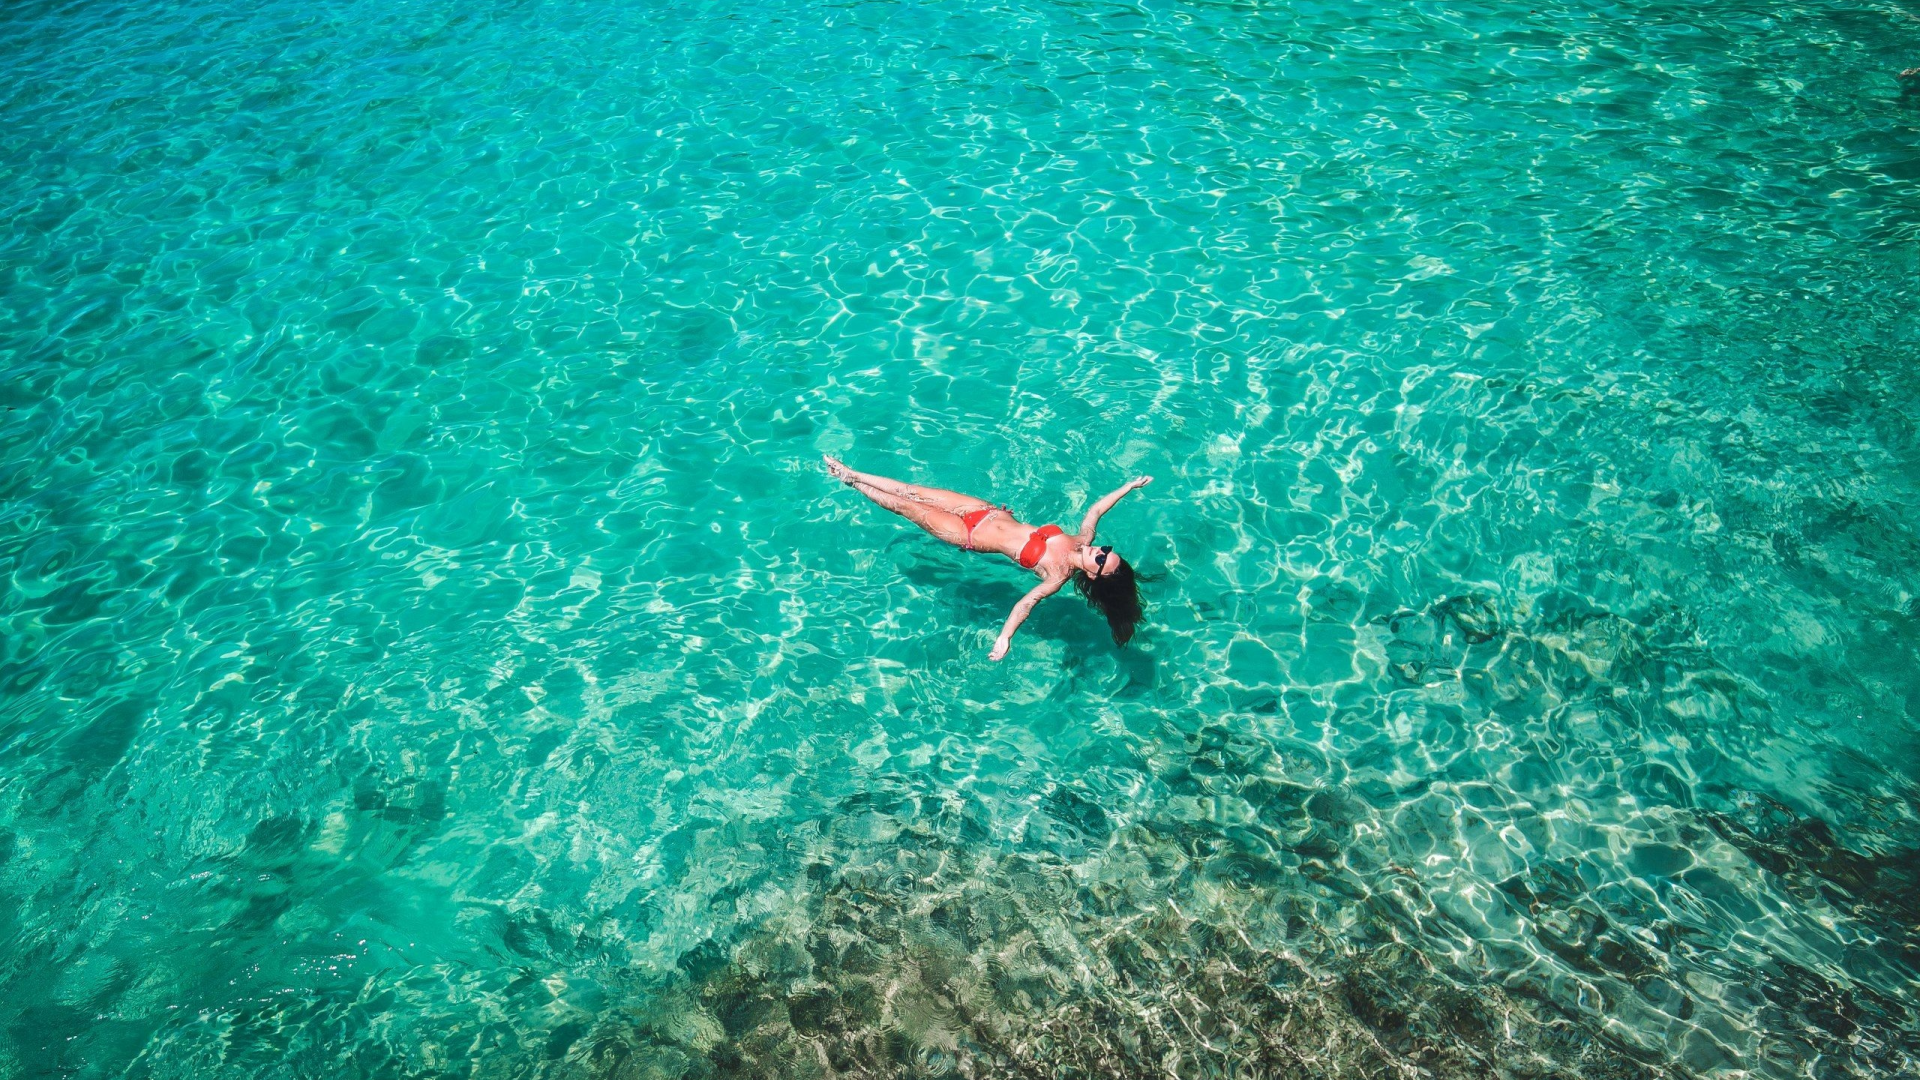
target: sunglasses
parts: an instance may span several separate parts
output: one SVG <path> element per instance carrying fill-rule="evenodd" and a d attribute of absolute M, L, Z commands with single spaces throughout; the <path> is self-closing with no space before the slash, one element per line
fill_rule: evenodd
<path fill-rule="evenodd" d="M 1097 574 L 1105 574 L 1104 567 L 1108 557 L 1112 552 L 1113 548 L 1109 545 L 1102 548 L 1094 557 L 1094 563 Z"/>

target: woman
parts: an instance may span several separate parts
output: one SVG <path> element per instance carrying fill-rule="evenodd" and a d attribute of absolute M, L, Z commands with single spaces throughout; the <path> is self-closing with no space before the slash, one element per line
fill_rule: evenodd
<path fill-rule="evenodd" d="M 1111 549 L 1093 545 L 1097 523 L 1124 495 L 1151 482 L 1151 477 L 1137 477 L 1099 500 L 1087 512 L 1076 535 L 1067 535 L 1054 524 L 1035 528 L 1017 520 L 1005 508 L 955 492 L 910 484 L 853 470 L 832 456 L 823 457 L 829 473 L 881 506 L 912 521 L 936 537 L 967 550 L 996 552 L 1013 559 L 1042 579 L 1012 609 L 989 655 L 996 662 L 1005 656 L 1012 636 L 1038 602 L 1054 593 L 1072 577 L 1079 592 L 1107 618 L 1116 645 L 1126 644 L 1142 614 L 1133 569 Z"/>

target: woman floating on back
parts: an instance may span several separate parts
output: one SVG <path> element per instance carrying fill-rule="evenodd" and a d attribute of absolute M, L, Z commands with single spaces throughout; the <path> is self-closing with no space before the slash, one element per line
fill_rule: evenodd
<path fill-rule="evenodd" d="M 1005 656 L 1012 636 L 1040 600 L 1054 594 L 1072 577 L 1079 592 L 1107 618 L 1116 645 L 1126 644 L 1142 614 L 1133 569 L 1109 547 L 1096 547 L 1093 543 L 1098 520 L 1129 492 L 1151 482 L 1151 477 L 1139 476 L 1102 498 L 1088 510 L 1077 534 L 1069 535 L 1053 524 L 1035 528 L 1015 519 L 1006 508 L 952 491 L 919 486 L 853 470 L 832 456 L 823 457 L 829 474 L 857 490 L 878 505 L 912 521 L 937 538 L 970 551 L 992 551 L 1013 559 L 1042 579 L 1012 609 L 989 655 L 996 662 Z"/>

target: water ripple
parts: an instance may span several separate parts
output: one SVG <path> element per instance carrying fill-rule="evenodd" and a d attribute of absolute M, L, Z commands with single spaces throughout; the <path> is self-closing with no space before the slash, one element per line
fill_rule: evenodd
<path fill-rule="evenodd" d="M 0 11 L 0 802 L 0 1072 L 23 1075 L 1176 1075 L 1889 1076 L 1917 1067 L 1920 619 L 1914 418 L 1915 103 L 1894 78 L 1920 50 L 1920 23 L 1894 7 L 1605 5 L 1051 4 L 489 5 L 28 0 Z M 1042 606 L 1001 666 L 983 655 L 1019 584 L 910 532 L 822 480 L 820 452 L 1067 520 L 1118 476 L 1149 471 L 1160 482 L 1112 516 L 1110 537 L 1141 567 L 1150 618 L 1123 652 L 1071 601 Z"/>

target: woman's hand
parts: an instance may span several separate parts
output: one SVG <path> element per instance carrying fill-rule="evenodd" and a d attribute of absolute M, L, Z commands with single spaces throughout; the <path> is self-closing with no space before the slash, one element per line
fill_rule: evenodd
<path fill-rule="evenodd" d="M 1152 476 L 1141 475 L 1128 481 L 1092 505 L 1086 513 L 1076 538 L 1083 544 L 1092 543 L 1100 518 L 1114 506 L 1125 495 L 1152 482 Z"/>
<path fill-rule="evenodd" d="M 1012 637 L 1034 607 L 1040 600 L 1057 592 L 1068 579 L 1063 575 L 1058 577 L 1048 577 L 1026 593 L 1011 611 L 989 655 L 991 660 L 998 661 L 1006 655 Z"/>

